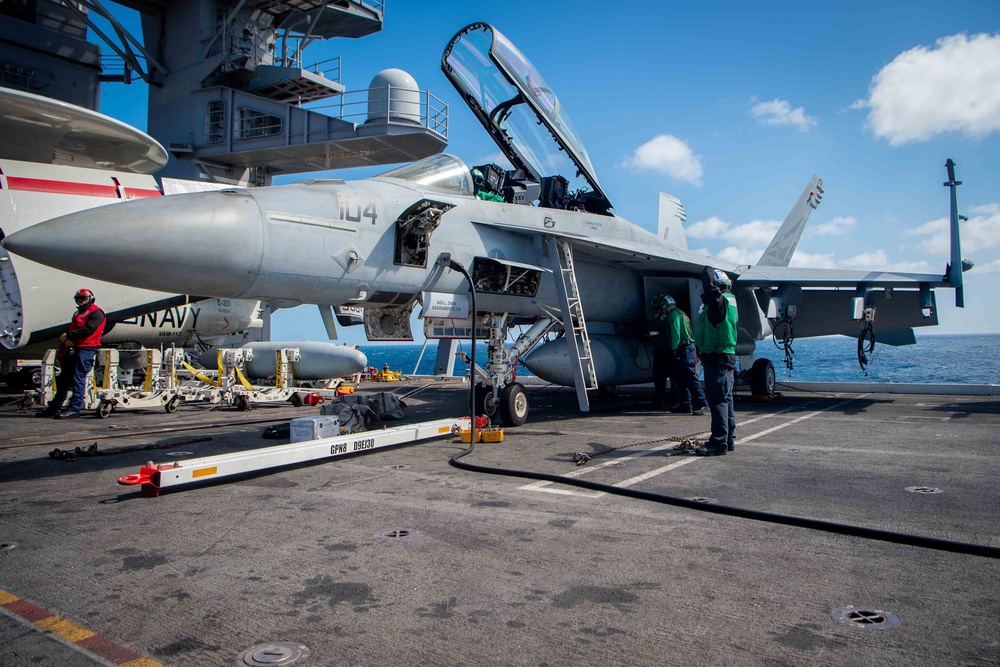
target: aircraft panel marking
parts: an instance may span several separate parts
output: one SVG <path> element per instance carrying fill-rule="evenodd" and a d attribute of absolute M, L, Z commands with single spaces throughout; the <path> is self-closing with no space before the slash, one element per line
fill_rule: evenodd
<path fill-rule="evenodd" d="M 372 225 L 376 225 L 377 217 L 376 204 L 374 200 L 369 200 L 367 204 L 362 208 L 361 202 L 357 197 L 346 195 L 338 196 L 339 213 L 340 219 L 352 222 L 361 222 L 362 217 L 370 219 Z"/>
<path fill-rule="evenodd" d="M 293 223 L 334 229 L 356 233 L 357 229 L 352 225 L 348 225 L 326 218 L 319 218 L 288 214 L 272 213 L 268 213 L 270 219 Z"/>

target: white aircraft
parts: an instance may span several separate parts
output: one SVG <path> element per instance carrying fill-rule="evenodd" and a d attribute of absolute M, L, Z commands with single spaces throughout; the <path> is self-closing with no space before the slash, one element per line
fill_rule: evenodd
<path fill-rule="evenodd" d="M 368 339 L 406 338 L 412 307 L 420 300 L 427 338 L 487 338 L 490 354 L 477 407 L 513 426 L 525 422 L 529 405 L 523 386 L 515 381 L 515 363 L 537 345 L 539 356 L 552 344 L 566 350 L 560 382 L 575 385 L 581 410 L 589 409 L 588 391 L 608 384 L 652 379 L 634 354 L 646 330 L 651 296 L 668 293 L 687 311 L 697 310 L 704 266 L 723 269 L 733 278 L 740 319 L 738 353 L 756 384 L 773 387 L 774 371 L 767 359 L 752 363 L 755 343 L 777 330 L 802 337 L 830 334 L 858 335 L 878 311 L 877 341 L 913 342 L 912 327 L 937 324 L 934 287 L 960 287 L 962 269 L 954 214 L 951 267 L 941 274 L 799 269 L 787 266 L 806 218 L 822 194 L 822 183 L 814 177 L 757 266 L 738 266 L 688 250 L 677 232 L 682 209 L 667 197 L 658 235 L 614 215 L 589 159 L 559 101 L 539 73 L 505 37 L 488 24 L 476 23 L 461 30 L 448 44 L 441 63 L 446 74 L 514 166 L 511 172 L 489 164 L 472 170 L 454 155 L 437 155 L 365 180 L 314 179 L 283 186 L 184 195 L 134 202 L 65 216 L 12 235 L 4 243 L 9 250 L 66 270 L 149 289 L 298 303 L 362 307 Z M 553 166 L 561 161 L 588 186 L 575 191 Z M 175 238 L 188 239 L 188 253 L 170 252 Z M 510 347 L 506 342 L 510 329 L 526 325 Z M 562 329 L 563 339 L 545 343 L 547 333 Z M 149 223 L 136 230 L 135 219 Z"/>
<path fill-rule="evenodd" d="M 153 138 L 117 120 L 74 105 L 12 89 L 0 88 L 0 236 L 11 234 L 53 217 L 106 204 L 162 196 L 163 192 L 151 174 L 167 162 L 167 152 Z M 40 356 L 63 333 L 74 308 L 72 296 L 79 287 L 90 287 L 109 316 L 103 341 L 108 344 L 130 346 L 188 345 L 262 326 L 259 300 L 210 299 L 136 289 L 67 273 L 0 251 L 0 358 L 7 362 Z M 178 237 L 172 244 L 173 252 L 184 252 L 184 241 Z M 26 378 L 11 375 L 16 384 Z M 141 226 L 144 221 L 134 219 L 133 226 Z"/>

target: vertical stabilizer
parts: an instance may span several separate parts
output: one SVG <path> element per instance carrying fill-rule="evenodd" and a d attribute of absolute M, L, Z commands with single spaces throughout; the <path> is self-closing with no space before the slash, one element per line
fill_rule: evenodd
<path fill-rule="evenodd" d="M 955 288 L 955 306 L 964 308 L 963 261 L 961 255 L 959 224 L 960 217 L 958 212 L 957 193 L 957 186 L 962 185 L 961 181 L 957 181 L 955 177 L 955 162 L 949 158 L 946 163 L 948 179 L 943 185 L 950 188 L 950 259 L 945 276 L 951 286 Z"/>
<path fill-rule="evenodd" d="M 686 221 L 686 212 L 679 199 L 661 191 L 660 196 L 658 223 L 658 235 L 679 248 L 687 250 L 688 246 L 682 223 Z"/>
<path fill-rule="evenodd" d="M 802 193 L 757 263 L 758 266 L 787 267 L 800 239 L 803 230 L 812 211 L 817 208 L 822 198 L 824 188 L 822 179 L 814 175 Z"/>

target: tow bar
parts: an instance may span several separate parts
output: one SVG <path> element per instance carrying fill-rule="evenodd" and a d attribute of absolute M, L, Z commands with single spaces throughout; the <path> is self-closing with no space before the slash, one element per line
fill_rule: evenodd
<path fill-rule="evenodd" d="M 330 459 L 392 446 L 419 442 L 458 433 L 471 428 L 470 417 L 439 420 L 389 428 L 377 431 L 366 431 L 315 440 L 262 448 L 241 452 L 159 464 L 149 463 L 141 467 L 139 473 L 120 477 L 117 484 L 129 486 L 140 485 L 143 496 L 157 497 L 162 489 L 193 483 L 219 479 L 224 477 L 325 459 Z"/>

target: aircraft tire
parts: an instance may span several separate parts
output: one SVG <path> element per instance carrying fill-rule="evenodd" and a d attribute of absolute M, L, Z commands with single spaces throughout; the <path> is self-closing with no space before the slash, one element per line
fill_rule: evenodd
<path fill-rule="evenodd" d="M 528 398 L 523 386 L 519 383 L 515 382 L 508 385 L 501 391 L 499 405 L 499 409 L 501 420 L 504 425 L 513 427 L 522 425 L 526 422 L 529 411 Z"/>
<path fill-rule="evenodd" d="M 497 418 L 498 406 L 494 400 L 492 394 L 492 388 L 487 386 L 482 383 L 477 383 L 476 388 L 475 403 L 476 415 L 486 415 L 491 421 Z"/>
<path fill-rule="evenodd" d="M 771 361 L 767 359 L 757 359 L 752 365 L 749 376 L 749 382 L 752 396 L 771 398 L 775 395 L 776 379 L 774 367 Z"/>

